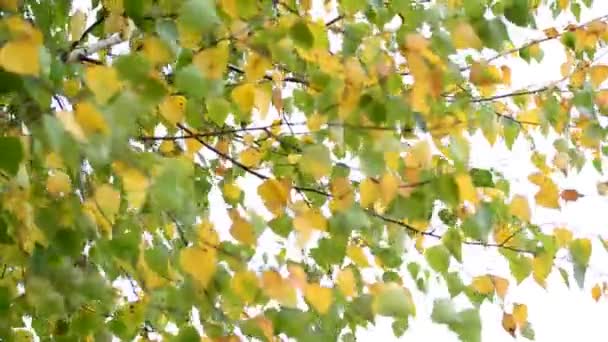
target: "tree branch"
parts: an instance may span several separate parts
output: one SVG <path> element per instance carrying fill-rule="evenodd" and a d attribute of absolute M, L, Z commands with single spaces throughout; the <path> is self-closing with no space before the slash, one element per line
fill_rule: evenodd
<path fill-rule="evenodd" d="M 74 49 L 67 54 L 66 62 L 69 63 L 77 62 L 89 55 L 121 43 L 124 41 L 121 36 L 121 35 L 117 33 L 105 39 L 100 40 L 88 46 L 83 47 Z"/>

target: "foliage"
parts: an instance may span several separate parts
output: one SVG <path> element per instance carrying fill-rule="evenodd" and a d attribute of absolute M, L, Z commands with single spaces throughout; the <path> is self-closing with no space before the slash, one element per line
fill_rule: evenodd
<path fill-rule="evenodd" d="M 241 336 L 271 341 L 286 337 L 305 341 L 350 339 L 381 316 L 393 317 L 394 334 L 403 335 L 416 312 L 417 296 L 426 296 L 434 283 L 447 289 L 451 298 L 435 298 L 430 318 L 454 331 L 464 341 L 480 341 L 479 305 L 488 299 L 506 309 L 501 324 L 511 335 L 535 336 L 524 303 L 509 306 L 509 290 L 529 277 L 542 286 L 554 270 L 583 288 L 593 241 L 563 227 L 549 230 L 533 223 L 533 212 L 540 207 L 555 210 L 584 196 L 575 189 L 560 189 L 555 180 L 560 173 L 579 172 L 588 162 L 602 172 L 608 92 L 600 87 L 608 77 L 608 66 L 596 63 L 608 38 L 606 16 L 580 25 L 544 29 L 540 38 L 515 47 L 508 27 L 536 28 L 535 12 L 548 5 L 556 16 L 566 11 L 577 16 L 591 1 L 489 0 L 384 1 L 342 0 L 328 3 L 326 21 L 311 15 L 311 6 L 324 7 L 311 0 L 92 0 L 94 11 L 73 11 L 71 1 L 0 0 L 0 337 L 4 340 L 28 338 L 32 332 L 43 340 L 127 340 L 159 334 L 168 340 L 234 340 Z M 499 172 L 472 164 L 472 136 L 480 132 L 490 145 L 522 143 L 532 147 L 537 139 L 551 139 L 556 153 L 550 156 L 535 152 L 531 160 L 537 170 L 529 176 L 530 186 L 539 188 L 533 198 L 511 191 L 509 181 Z M 533 63 L 544 59 L 542 42 L 561 42 L 568 59 L 554 83 L 538 88 L 513 89 L 507 57 Z M 499 255 L 512 274 L 465 274 L 460 266 L 472 256 Z M 121 278 L 133 292 L 128 301 L 115 284 Z M 458 309 L 454 298 L 468 298 L 470 306 Z M 596 301 L 606 289 L 597 284 L 591 292 Z M 32 330 L 22 329 L 25 315 L 32 319 Z M 570 264 L 556 263 L 561 254 L 570 259 Z M 605 195 L 608 185 L 598 183 L 598 192 Z"/>

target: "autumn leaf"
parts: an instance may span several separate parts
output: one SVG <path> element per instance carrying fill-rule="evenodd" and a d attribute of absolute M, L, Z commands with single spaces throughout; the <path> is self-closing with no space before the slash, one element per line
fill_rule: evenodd
<path fill-rule="evenodd" d="M 513 307 L 513 312 L 512 314 L 515 321 L 518 327 L 520 327 L 520 328 L 526 324 L 527 324 L 528 314 L 528 310 L 527 305 L 519 303 L 515 303 Z"/>
<path fill-rule="evenodd" d="M 529 205 L 527 199 L 523 196 L 517 194 L 511 201 L 509 208 L 510 213 L 521 220 L 525 222 L 529 222 L 531 218 L 531 214 Z"/>
<path fill-rule="evenodd" d="M 87 87 L 93 92 L 99 104 L 104 104 L 110 100 L 122 87 L 116 70 L 111 67 L 97 65 L 88 67 L 85 72 L 85 80 Z"/>
<path fill-rule="evenodd" d="M 295 307 L 297 303 L 297 294 L 294 288 L 285 280 L 281 276 L 278 272 L 274 271 L 267 271 L 262 274 L 262 288 L 265 294 L 271 298 L 276 300 L 283 305 L 290 307 Z"/>
<path fill-rule="evenodd" d="M 0 66 L 7 71 L 23 75 L 38 76 L 40 72 L 40 45 L 30 40 L 21 40 L 19 41 L 10 41 L 4 44 L 0 50 Z"/>
<path fill-rule="evenodd" d="M 487 295 L 493 293 L 495 288 L 494 283 L 491 277 L 487 275 L 483 275 L 485 276 L 479 276 L 475 277 L 472 281 L 471 286 L 475 291 L 481 294 Z"/>
<path fill-rule="evenodd" d="M 258 186 L 257 193 L 262 199 L 267 209 L 275 215 L 279 215 L 284 210 L 290 199 L 290 183 L 286 180 L 268 179 Z"/>
<path fill-rule="evenodd" d="M 183 120 L 186 106 L 186 100 L 184 96 L 175 95 L 177 96 L 167 96 L 159 106 L 159 112 L 170 124 L 175 125 Z"/>
<path fill-rule="evenodd" d="M 577 191 L 578 190 L 572 189 L 566 189 L 561 191 L 560 196 L 563 200 L 568 201 L 575 201 L 584 196 Z"/>
<path fill-rule="evenodd" d="M 327 313 L 333 301 L 333 294 L 331 289 L 327 288 L 315 283 L 309 284 L 305 287 L 304 295 L 306 299 L 318 313 L 322 314 L 322 315 Z"/>
<path fill-rule="evenodd" d="M 190 246 L 192 247 L 187 247 L 181 250 L 179 260 L 182 269 L 192 277 L 201 288 L 206 288 L 209 284 L 215 273 L 217 266 L 217 252 L 215 248 L 210 247 L 206 247 Z"/>
<path fill-rule="evenodd" d="M 338 273 L 336 281 L 339 289 L 345 297 L 352 297 L 356 296 L 357 292 L 356 281 L 353 272 L 350 268 L 345 268 Z"/>
<path fill-rule="evenodd" d="M 591 82 L 594 88 L 596 88 L 600 86 L 608 77 L 608 65 L 593 65 L 589 70 L 589 71 Z"/>
<path fill-rule="evenodd" d="M 53 196 L 64 196 L 70 193 L 72 188 L 71 180 L 69 176 L 65 173 L 61 171 L 54 171 L 47 179 L 46 184 L 46 188 L 49 193 Z"/>

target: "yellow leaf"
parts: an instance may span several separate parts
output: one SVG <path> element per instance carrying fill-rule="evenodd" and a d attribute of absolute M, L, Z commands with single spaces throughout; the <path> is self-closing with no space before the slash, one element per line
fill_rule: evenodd
<path fill-rule="evenodd" d="M 53 196 L 58 197 L 67 195 L 72 190 L 71 180 L 69 176 L 65 173 L 61 171 L 56 171 L 47 178 L 46 185 L 47 191 Z"/>
<path fill-rule="evenodd" d="M 508 314 L 507 312 L 503 313 L 502 324 L 503 328 L 512 336 L 514 337 L 515 335 L 516 327 L 516 323 L 514 318 L 512 314 Z"/>
<path fill-rule="evenodd" d="M 245 303 L 252 303 L 255 299 L 257 292 L 259 288 L 259 282 L 257 276 L 254 272 L 246 270 L 237 272 L 233 275 L 230 282 L 231 288 L 240 299 Z"/>
<path fill-rule="evenodd" d="M 267 179 L 258 187 L 257 191 L 267 209 L 276 216 L 281 214 L 289 201 L 290 197 L 290 186 L 288 180 Z"/>
<path fill-rule="evenodd" d="M 105 134 L 109 132 L 109 128 L 102 114 L 96 109 L 94 105 L 87 101 L 79 103 L 75 105 L 75 120 L 82 129 L 85 135 L 89 136 L 98 133 Z"/>
<path fill-rule="evenodd" d="M 477 195 L 477 191 L 473 184 L 472 180 L 469 174 L 462 173 L 455 176 L 455 181 L 458 187 L 459 191 L 459 195 L 461 202 L 467 201 L 475 205 L 479 203 L 479 199 Z"/>
<path fill-rule="evenodd" d="M 568 247 L 573 238 L 573 235 L 571 231 L 565 228 L 557 228 L 553 231 L 558 247 Z"/>
<path fill-rule="evenodd" d="M 265 57 L 257 53 L 250 50 L 250 51 L 247 57 L 247 61 L 245 67 L 245 77 L 247 82 L 253 82 L 258 80 L 265 76 L 267 70 L 271 68 L 271 64 L 269 60 Z"/>
<path fill-rule="evenodd" d="M 205 78 L 210 79 L 221 79 L 228 66 L 229 50 L 229 44 L 225 41 L 219 43 L 214 47 L 206 49 L 196 54 L 193 58 L 193 63 Z"/>
<path fill-rule="evenodd" d="M 319 145 L 307 146 L 304 150 L 302 155 L 298 163 L 300 170 L 305 173 L 313 176 L 317 180 L 329 174 L 331 170 L 332 165 L 330 152 L 327 147 L 321 144 Z"/>
<path fill-rule="evenodd" d="M 545 253 L 541 253 L 536 255 L 532 261 L 532 269 L 533 277 L 540 286 L 545 287 L 545 281 L 550 273 L 552 268 L 553 262 L 551 255 Z"/>
<path fill-rule="evenodd" d="M 472 64 L 470 71 L 470 81 L 474 84 L 478 86 L 490 86 L 502 82 L 503 78 L 500 71 L 497 67 L 492 65 L 488 65 L 483 63 L 476 62 Z"/>
<path fill-rule="evenodd" d="M 474 278 L 471 284 L 472 288 L 479 293 L 485 295 L 491 294 L 494 291 L 495 287 L 491 277 L 487 275 L 483 275 L 485 276 L 478 276 Z"/>
<path fill-rule="evenodd" d="M 493 276 L 492 279 L 497 295 L 503 299 L 505 298 L 509 286 L 509 282 L 507 279 L 497 276 Z"/>
<path fill-rule="evenodd" d="M 51 152 L 46 156 L 45 160 L 45 164 L 47 168 L 54 169 L 60 169 L 64 168 L 64 164 L 62 159 L 60 155 L 55 152 Z"/>
<path fill-rule="evenodd" d="M 72 41 L 77 41 L 81 36 L 84 31 L 86 23 L 86 15 L 82 10 L 78 10 L 70 17 L 70 35 Z"/>
<path fill-rule="evenodd" d="M 142 54 L 154 65 L 162 65 L 166 64 L 170 62 L 172 56 L 170 51 L 166 45 L 159 37 L 153 36 L 146 36 L 143 41 Z"/>
<path fill-rule="evenodd" d="M 354 202 L 354 193 L 350 183 L 349 179 L 345 177 L 336 177 L 331 182 L 330 186 L 332 197 L 330 204 L 331 211 L 341 212 L 346 210 L 350 208 Z"/>
<path fill-rule="evenodd" d="M 367 257 L 364 252 L 362 247 L 355 245 L 349 245 L 347 248 L 347 256 L 357 265 L 362 268 L 369 267 L 369 262 Z"/>
<path fill-rule="evenodd" d="M 177 20 L 177 26 L 178 34 L 180 45 L 185 48 L 190 49 L 196 50 L 200 48 L 200 44 L 202 36 L 199 30 L 194 29 L 189 25 L 183 23 L 183 21 Z M 195 63 L 193 59 L 193 64 L 196 66 L 196 61 Z M 109 18 L 113 16 L 110 14 Z M 197 67 L 200 71 L 200 67 Z"/>
<path fill-rule="evenodd" d="M 508 66 L 504 65 L 502 67 L 501 65 L 501 70 L 503 77 L 503 84 L 509 86 L 511 85 L 511 70 Z"/>
<path fill-rule="evenodd" d="M 525 222 L 529 222 L 531 217 L 530 207 L 528 203 L 527 198 L 521 195 L 515 195 L 510 204 L 509 209 L 510 213 L 514 216 Z"/>
<path fill-rule="evenodd" d="M 255 103 L 255 98 L 256 88 L 253 84 L 249 83 L 245 83 L 237 86 L 232 90 L 231 95 L 232 100 L 237 104 L 241 112 L 246 115 L 250 115 Z"/>
<path fill-rule="evenodd" d="M 409 153 L 412 157 L 412 161 L 417 165 L 408 165 L 408 167 L 416 167 L 424 169 L 429 169 L 432 165 L 432 156 L 431 147 L 427 139 L 419 141 L 409 149 Z"/>
<path fill-rule="evenodd" d="M 95 190 L 94 198 L 96 203 L 103 215 L 113 223 L 114 217 L 118 212 L 120 207 L 120 192 L 114 189 L 111 185 L 107 184 L 103 184 Z"/>
<path fill-rule="evenodd" d="M 306 272 L 304 270 L 301 265 L 290 263 L 287 267 L 289 274 L 289 280 L 292 286 L 303 291 L 308 283 L 307 278 Z"/>
<path fill-rule="evenodd" d="M 581 69 L 579 70 L 575 70 L 570 76 L 570 85 L 575 88 L 581 88 L 583 85 L 587 74 L 585 69 Z"/>
<path fill-rule="evenodd" d="M 54 114 L 62 124 L 65 130 L 71 134 L 77 141 L 82 142 L 86 141 L 85 135 L 82 129 L 78 124 L 75 119 L 73 112 L 63 111 L 59 111 Z"/>
<path fill-rule="evenodd" d="M 220 0 L 219 2 L 222 9 L 229 16 L 233 19 L 237 19 L 239 18 L 239 14 L 238 5 L 236 0 Z"/>
<path fill-rule="evenodd" d="M 308 284 L 305 289 L 304 294 L 306 299 L 318 313 L 323 314 L 327 313 L 333 301 L 333 297 L 332 290 L 329 288 L 323 287 L 316 283 L 314 284 Z"/>
<path fill-rule="evenodd" d="M 19 4 L 21 0 L 0 0 L 0 8 L 6 10 L 14 12 L 16 12 L 18 9 Z"/>
<path fill-rule="evenodd" d="M 353 272 L 351 268 L 345 268 L 338 273 L 336 282 L 337 282 L 338 287 L 342 293 L 346 297 L 353 297 L 357 295 L 357 290 L 355 277 Z"/>
<path fill-rule="evenodd" d="M 305 211 L 296 216 L 293 220 L 294 229 L 304 232 L 314 230 L 327 231 L 327 220 L 318 209 L 312 208 L 307 208 Z"/>
<path fill-rule="evenodd" d="M 232 225 L 230 229 L 231 235 L 238 241 L 244 244 L 254 246 L 257 239 L 254 231 L 253 225 L 244 219 L 234 210 L 231 210 L 229 214 L 232 220 Z"/>
<path fill-rule="evenodd" d="M 198 245 L 202 247 L 217 247 L 219 243 L 219 238 L 218 234 L 215 230 L 212 223 L 207 219 L 206 219 L 197 226 Z"/>
<path fill-rule="evenodd" d="M 373 204 L 380 196 L 380 188 L 378 184 L 369 178 L 365 178 L 359 185 L 360 199 L 360 203 L 361 207 L 366 208 Z"/>
<path fill-rule="evenodd" d="M 592 288 L 591 293 L 591 295 L 593 299 L 597 302 L 600 298 L 602 294 L 602 290 L 598 283 Z"/>
<path fill-rule="evenodd" d="M 149 179 L 140 171 L 134 168 L 126 167 L 115 168 L 116 173 L 121 177 L 124 191 L 126 195 L 128 204 L 130 209 L 138 210 L 142 207 L 145 201 L 148 188 L 150 184 Z"/>
<path fill-rule="evenodd" d="M 591 82 L 594 88 L 596 88 L 600 86 L 608 77 L 608 65 L 594 65 L 589 70 Z"/>
<path fill-rule="evenodd" d="M 455 26 L 451 31 L 452 36 L 452 40 L 456 49 L 464 49 L 469 48 L 480 49 L 483 45 L 480 39 L 471 25 L 466 22 L 462 21 L 455 25 Z"/>
<path fill-rule="evenodd" d="M 175 95 L 171 96 L 166 96 L 163 101 L 159 106 L 160 113 L 167 121 L 173 125 L 177 124 L 183 120 L 186 106 L 186 97 L 179 95 Z"/>
<path fill-rule="evenodd" d="M 535 199 L 538 205 L 549 208 L 553 208 L 557 209 L 560 207 L 559 202 L 559 190 L 557 186 L 552 179 L 540 173 L 536 173 L 529 176 L 529 180 L 540 187 L 539 191 L 535 194 Z"/>
<path fill-rule="evenodd" d="M 193 278 L 202 288 L 206 288 L 215 274 L 217 263 L 217 252 L 215 248 L 209 247 L 190 246 L 182 249 L 180 253 L 180 267 Z"/>
<path fill-rule="evenodd" d="M 519 327 L 525 326 L 527 324 L 528 314 L 528 310 L 526 305 L 524 304 L 514 304 L 513 311 L 513 317 L 515 321 Z"/>
<path fill-rule="evenodd" d="M 124 10 L 124 0 L 102 0 L 103 5 L 108 11 L 113 12 L 123 12 Z"/>
<path fill-rule="evenodd" d="M 560 10 L 567 10 L 569 8 L 570 0 L 559 0 L 558 2 L 558 6 Z"/>
<path fill-rule="evenodd" d="M 266 295 L 271 298 L 277 301 L 283 305 L 289 307 L 296 307 L 297 303 L 297 294 L 295 288 L 291 286 L 288 282 L 284 280 L 278 272 L 274 271 L 265 271 L 262 276 L 262 288 Z"/>
<path fill-rule="evenodd" d="M 239 161 L 244 165 L 251 168 L 259 165 L 263 156 L 263 153 L 254 148 L 248 148 L 240 153 L 239 157 Z"/>
<path fill-rule="evenodd" d="M 270 84 L 261 84 L 255 88 L 254 100 L 254 104 L 260 113 L 261 119 L 265 119 L 267 114 L 270 107 L 272 95 L 272 89 Z"/>
<path fill-rule="evenodd" d="M 99 65 L 87 67 L 85 74 L 85 82 L 87 86 L 94 94 L 99 104 L 104 104 L 115 94 L 121 90 L 121 84 L 119 80 L 117 71 L 111 67 Z"/>
<path fill-rule="evenodd" d="M 393 173 L 387 172 L 381 178 L 379 186 L 381 199 L 384 206 L 388 206 L 391 202 L 396 196 L 399 188 L 399 179 Z"/>
<path fill-rule="evenodd" d="M 236 201 L 240 198 L 242 191 L 234 182 L 228 182 L 223 184 L 223 193 L 226 198 L 232 201 Z"/>
<path fill-rule="evenodd" d="M 17 41 L 10 41 L 4 44 L 0 50 L 0 66 L 9 72 L 31 76 L 38 76 L 40 72 L 40 65 L 39 50 L 40 46 L 31 40 L 19 40 Z"/>

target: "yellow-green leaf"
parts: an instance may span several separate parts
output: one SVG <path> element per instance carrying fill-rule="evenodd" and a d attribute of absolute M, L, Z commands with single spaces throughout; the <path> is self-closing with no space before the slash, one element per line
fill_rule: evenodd
<path fill-rule="evenodd" d="M 333 301 L 333 297 L 332 290 L 315 283 L 306 285 L 304 293 L 306 299 L 318 313 L 323 314 L 327 313 Z"/>
<path fill-rule="evenodd" d="M 87 86 L 93 93 L 98 103 L 104 104 L 121 89 L 121 83 L 118 77 L 117 71 L 113 67 L 98 65 L 87 67 L 85 74 L 85 82 Z"/>
<path fill-rule="evenodd" d="M 509 206 L 509 210 L 511 214 L 516 217 L 525 222 L 529 222 L 531 218 L 531 214 L 530 209 L 527 198 L 521 195 L 517 195 L 513 197 L 513 198 Z"/>
<path fill-rule="evenodd" d="M 202 288 L 206 288 L 209 284 L 215 273 L 217 265 L 217 252 L 215 248 L 207 246 L 207 247 L 190 246 L 181 250 L 180 255 L 180 264 L 183 270 L 191 276 Z"/>

